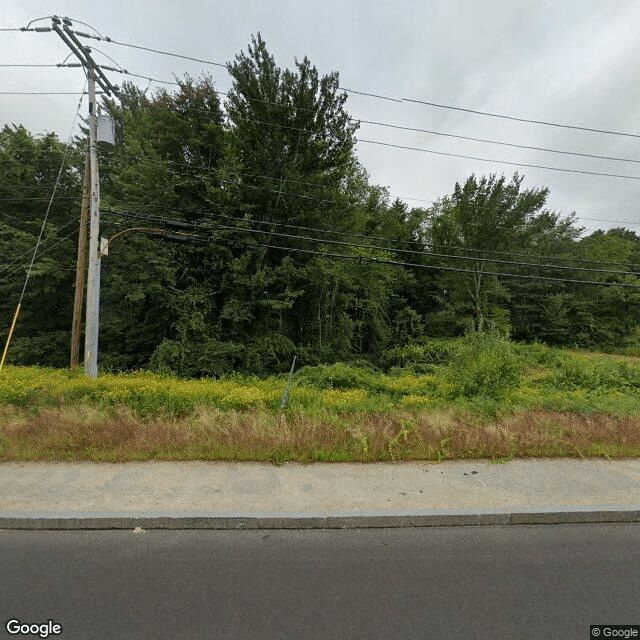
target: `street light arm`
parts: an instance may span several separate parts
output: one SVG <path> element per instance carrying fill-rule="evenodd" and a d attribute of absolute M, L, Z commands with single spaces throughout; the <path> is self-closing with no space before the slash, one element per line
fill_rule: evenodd
<path fill-rule="evenodd" d="M 117 233 L 107 240 L 105 244 L 102 248 L 99 255 L 101 259 L 108 249 L 110 243 L 117 238 L 130 233 L 137 232 L 143 232 L 155 234 L 170 235 L 178 235 L 185 236 L 185 238 L 194 236 L 194 234 L 173 231 L 161 228 L 143 227 L 135 227 L 123 230 Z"/>

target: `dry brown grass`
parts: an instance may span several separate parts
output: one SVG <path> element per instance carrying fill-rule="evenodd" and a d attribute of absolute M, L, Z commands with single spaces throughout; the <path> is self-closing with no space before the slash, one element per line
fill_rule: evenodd
<path fill-rule="evenodd" d="M 640 416 L 587 415 L 556 411 L 530 410 L 511 414 L 490 422 L 454 409 L 434 411 L 376 413 L 358 412 L 347 414 L 295 414 L 286 419 L 266 411 L 223 411 L 201 407 L 188 419 L 157 418 L 142 420 L 122 406 L 107 413 L 86 404 L 31 411 L 9 406 L 0 407 L 0 461 L 46 459 L 111 461 L 164 459 L 308 461 L 317 460 L 363 461 L 420 459 L 431 460 L 483 458 L 498 460 L 514 457 L 601 456 L 616 458 L 640 455 Z"/>
<path fill-rule="evenodd" d="M 615 457 L 640 456 L 640 416 L 611 416 L 603 414 L 587 415 L 556 411 L 531 410 L 504 417 L 488 424 L 481 424 L 472 418 L 459 420 L 444 430 L 428 426 L 431 418 L 420 419 L 424 439 L 434 444 L 434 438 L 449 438 L 447 444 L 448 454 L 444 457 L 483 458 L 576 456 L 581 457 L 600 455 Z"/>

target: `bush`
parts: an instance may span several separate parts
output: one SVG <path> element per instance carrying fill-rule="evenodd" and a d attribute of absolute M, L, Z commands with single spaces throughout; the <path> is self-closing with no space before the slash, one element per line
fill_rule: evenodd
<path fill-rule="evenodd" d="M 164 339 L 156 349 L 151 357 L 150 366 L 151 370 L 161 373 L 177 375 L 184 378 L 217 377 L 225 373 L 230 373 L 234 371 L 245 347 L 242 345 L 230 342 L 223 342 L 211 339 L 195 344 L 173 340 Z"/>
<path fill-rule="evenodd" d="M 550 368 L 555 368 L 567 360 L 567 356 L 560 350 L 538 342 L 528 344 L 520 343 L 514 344 L 515 353 L 522 358 L 526 364 L 537 365 Z"/>
<path fill-rule="evenodd" d="M 68 367 L 69 357 L 70 331 L 51 331 L 34 336 L 16 338 L 8 354 L 8 363 L 18 363 L 24 366 L 36 366 L 45 365 L 51 367 Z"/>
<path fill-rule="evenodd" d="M 271 372 L 278 371 L 284 371 L 290 367 L 293 356 L 296 352 L 296 348 L 292 341 L 284 335 L 277 333 L 273 333 L 256 339 L 247 346 L 239 367 L 246 373 L 252 373 L 260 375 L 266 375 Z"/>
<path fill-rule="evenodd" d="M 438 366 L 449 362 L 455 357 L 460 339 L 433 339 L 419 343 L 409 344 L 384 351 L 380 358 L 380 366 L 387 371 L 395 367 L 410 369 L 417 373 L 433 373 Z"/>
<path fill-rule="evenodd" d="M 297 372 L 295 379 L 297 384 L 303 386 L 309 386 L 319 389 L 365 389 L 369 391 L 380 391 L 383 385 L 380 374 L 376 374 L 373 369 L 353 366 L 339 362 L 331 365 L 319 365 L 315 367 L 304 367 Z"/>
<path fill-rule="evenodd" d="M 640 389 L 640 367 L 630 365 L 625 362 L 614 362 L 602 361 L 596 362 L 582 361 L 576 358 L 562 362 L 556 372 L 544 379 L 545 386 L 565 390 L 581 390 L 593 391 L 601 389 L 617 390 L 622 389 Z"/>
<path fill-rule="evenodd" d="M 457 342 L 457 352 L 450 363 L 443 371 L 443 378 L 445 383 L 446 395 L 456 397 L 460 396 L 470 398 L 476 396 L 499 399 L 520 386 L 522 380 L 520 362 L 512 343 L 502 338 L 480 334 L 472 334 Z"/>

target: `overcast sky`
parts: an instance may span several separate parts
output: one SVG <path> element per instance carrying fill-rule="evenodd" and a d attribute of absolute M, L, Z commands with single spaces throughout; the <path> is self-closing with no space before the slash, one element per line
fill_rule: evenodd
<path fill-rule="evenodd" d="M 426 200 L 407 202 L 417 206 L 451 193 L 456 181 L 463 182 L 471 174 L 525 174 L 525 187 L 549 187 L 548 207 L 565 216 L 575 211 L 586 230 L 624 226 L 640 233 L 640 64 L 640 0 L 420 0 L 321 0 L 253 0 L 219 1 L 109 0 L 105 2 L 4 0 L 0 27 L 19 27 L 36 18 L 55 14 L 82 21 L 114 40 L 224 63 L 249 44 L 251 34 L 261 32 L 280 67 L 293 66 L 294 59 L 307 55 L 323 74 L 338 70 L 342 87 L 399 98 L 413 99 L 524 118 L 636 134 L 633 138 L 511 121 L 407 102 L 395 102 L 350 94 L 346 109 L 355 118 L 516 144 L 629 159 L 634 162 L 597 159 L 510 147 L 361 124 L 359 138 L 493 160 L 488 162 L 387 147 L 360 142 L 356 150 L 373 183 L 388 187 L 393 196 Z M 34 134 L 52 131 L 67 140 L 78 101 L 77 97 L 0 95 L 0 124 L 22 124 Z M 129 71 L 171 81 L 174 75 L 210 73 L 220 91 L 231 87 L 225 69 L 110 44 L 91 41 L 97 62 L 114 66 L 107 55 Z M 1 63 L 61 63 L 70 52 L 55 33 L 0 32 Z M 80 69 L 0 69 L 0 91 L 81 91 L 85 79 Z M 500 164 L 495 160 L 639 177 L 633 180 Z M 122 82 L 122 75 L 106 72 L 114 84 Z M 37 23 L 48 27 L 50 19 Z M 136 82 L 145 89 L 147 80 Z"/>

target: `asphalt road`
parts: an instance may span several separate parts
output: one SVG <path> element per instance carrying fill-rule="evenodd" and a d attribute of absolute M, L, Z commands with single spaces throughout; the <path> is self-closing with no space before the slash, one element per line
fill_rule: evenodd
<path fill-rule="evenodd" d="M 155 639 L 226 638 L 402 638 L 439 639 L 519 638 L 588 639 L 590 624 L 640 624 L 640 524 L 584 524 L 580 525 L 288 531 L 276 530 L 252 531 L 0 531 L 0 637 L 24 638 L 6 633 L 5 622 L 13 617 L 23 623 L 44 623 L 49 619 L 62 626 L 61 638 Z"/>

